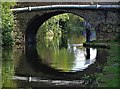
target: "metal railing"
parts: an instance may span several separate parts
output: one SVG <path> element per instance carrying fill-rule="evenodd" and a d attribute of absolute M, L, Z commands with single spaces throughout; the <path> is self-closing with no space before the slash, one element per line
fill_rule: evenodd
<path fill-rule="evenodd" d="M 19 12 L 30 11 L 34 11 L 45 10 L 49 10 L 62 9 L 73 9 L 86 10 L 120 10 L 120 5 L 51 5 L 47 6 L 41 6 L 29 7 L 31 6 L 22 8 L 18 8 L 10 9 L 14 12 Z"/>

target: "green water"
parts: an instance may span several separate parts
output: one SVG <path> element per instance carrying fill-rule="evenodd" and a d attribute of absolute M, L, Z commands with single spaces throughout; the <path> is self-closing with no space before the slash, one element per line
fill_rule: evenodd
<path fill-rule="evenodd" d="M 85 58 L 86 52 L 86 47 L 85 49 L 82 45 L 84 41 L 85 43 L 85 36 L 81 35 L 80 36 L 74 35 L 73 35 L 70 37 L 69 38 L 64 36 L 65 37 L 60 36 L 62 37 L 51 37 L 51 36 L 47 38 L 40 38 L 37 45 L 37 50 L 39 55 L 42 60 L 43 63 L 48 65 L 53 68 L 57 69 L 61 71 L 66 72 L 74 71 L 73 69 L 76 64 L 75 65 L 75 61 L 84 61 L 87 59 Z M 90 50 L 95 51 L 97 50 L 92 49 Z M 78 57 L 82 57 L 81 59 Z M 96 56 L 96 51 L 95 53 Z"/>

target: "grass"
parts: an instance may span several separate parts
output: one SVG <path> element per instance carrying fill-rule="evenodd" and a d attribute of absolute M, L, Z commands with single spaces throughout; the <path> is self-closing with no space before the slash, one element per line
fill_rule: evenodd
<path fill-rule="evenodd" d="M 108 59 L 107 64 L 103 69 L 103 73 L 102 74 L 98 74 L 98 78 L 97 79 L 99 82 L 99 87 L 114 87 L 118 88 L 119 84 L 119 80 L 120 78 L 118 78 L 119 74 L 119 70 L 118 69 L 119 65 L 119 61 L 120 55 L 118 54 L 119 52 L 118 48 L 119 49 L 120 49 L 120 45 L 116 42 L 109 42 L 108 44 L 110 45 L 110 49 Z"/>

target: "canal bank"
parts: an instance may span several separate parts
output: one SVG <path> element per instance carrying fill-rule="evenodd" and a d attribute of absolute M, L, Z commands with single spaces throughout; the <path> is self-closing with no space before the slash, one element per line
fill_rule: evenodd
<path fill-rule="evenodd" d="M 98 87 L 114 87 L 118 88 L 119 84 L 119 78 L 120 80 L 119 73 L 119 69 L 118 71 L 119 65 L 119 61 L 120 55 L 119 54 L 120 44 L 117 42 L 108 42 L 105 44 L 109 44 L 110 46 L 108 59 L 107 64 L 103 69 L 103 73 L 97 74 Z"/>

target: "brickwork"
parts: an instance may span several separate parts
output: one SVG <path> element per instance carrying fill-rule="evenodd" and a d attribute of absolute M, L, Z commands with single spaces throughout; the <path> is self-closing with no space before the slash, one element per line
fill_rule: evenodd
<path fill-rule="evenodd" d="M 30 35 L 30 37 L 31 39 L 28 40 L 34 40 L 34 38 L 32 37 L 31 36 L 34 36 L 36 35 L 38 29 L 42 23 L 51 17 L 57 15 L 57 14 L 68 13 L 72 13 L 84 18 L 87 22 L 91 23 L 96 29 L 97 35 L 97 39 L 100 40 L 109 40 L 116 39 L 118 32 L 119 34 L 120 28 L 119 30 L 120 25 L 119 16 L 120 16 L 119 12 L 115 11 L 111 11 L 97 10 L 86 10 L 70 9 L 66 9 L 62 10 L 61 9 L 57 10 L 50 10 L 38 11 L 30 12 L 16 13 L 14 14 L 16 23 L 15 33 L 16 31 L 17 35 L 15 36 L 18 36 L 16 40 L 17 43 L 24 43 L 26 36 L 28 36 L 27 39 Z M 60 3 L 62 2 L 56 3 L 29 3 L 31 2 L 27 3 L 23 2 L 25 3 L 19 3 L 16 7 L 34 6 L 44 5 L 48 5 L 63 4 L 97 4 L 95 3 Z M 106 4 L 106 3 L 101 3 L 102 4 Z M 117 3 L 113 3 L 111 4 L 116 4 Z M 111 3 L 107 3 L 108 4 L 110 4 Z"/>

